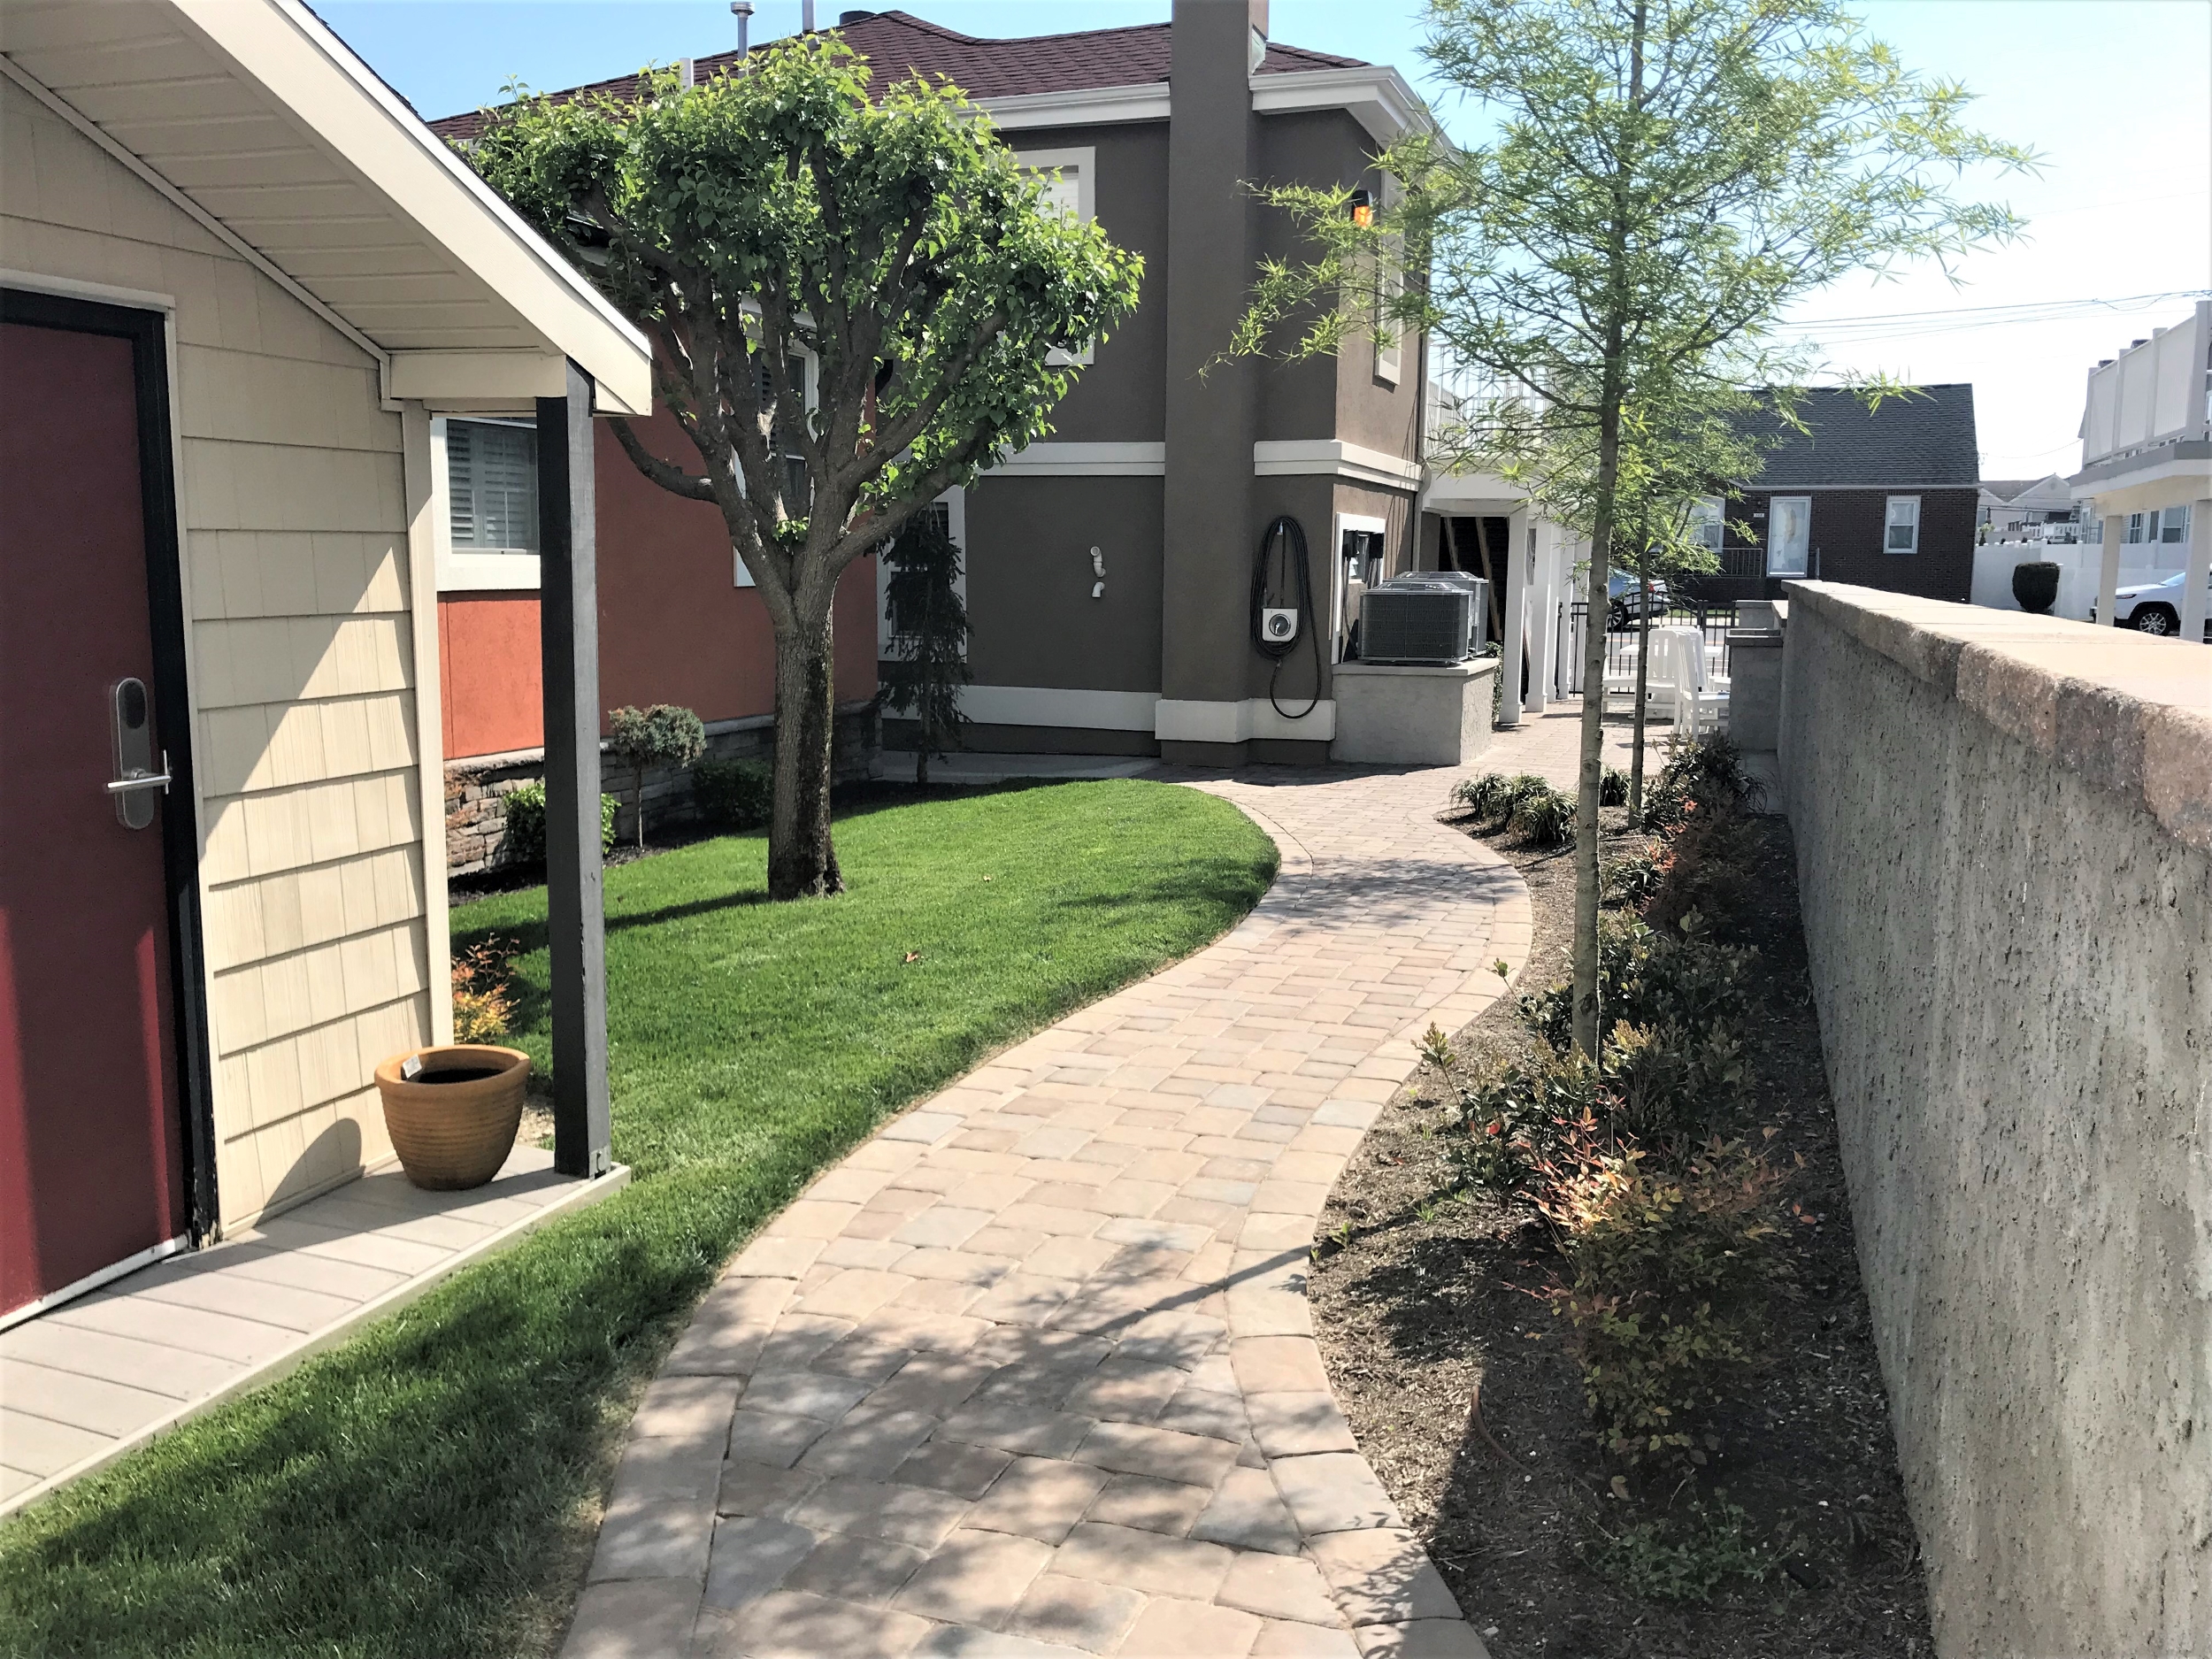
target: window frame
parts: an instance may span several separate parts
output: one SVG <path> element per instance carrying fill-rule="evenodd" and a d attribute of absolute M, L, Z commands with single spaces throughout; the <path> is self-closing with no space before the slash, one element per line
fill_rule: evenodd
<path fill-rule="evenodd" d="M 818 357 L 811 349 L 795 342 L 787 345 L 787 357 L 800 359 L 803 365 L 802 396 L 805 411 L 810 419 L 818 412 Z M 758 586 L 736 549 L 733 547 L 733 587 L 739 589 L 749 589 Z M 803 457 L 784 449 L 778 457 L 787 464 L 795 460 L 803 460 Z M 752 344 L 757 352 L 759 343 L 756 341 Z"/>
<path fill-rule="evenodd" d="M 431 497 L 428 506 L 433 528 L 435 585 L 439 592 L 535 592 L 541 586 L 541 558 L 539 553 L 457 548 L 452 538 L 452 483 L 448 443 L 452 421 L 534 429 L 534 423 L 513 417 L 456 415 L 433 417 L 429 423 Z"/>
<path fill-rule="evenodd" d="M 1079 147 L 1015 150 L 1014 158 L 1018 170 L 1029 176 L 1056 172 L 1065 180 L 1071 176 L 1076 193 L 1076 219 L 1082 224 L 1096 223 L 1095 174 L 1095 146 Z M 1094 361 L 1095 342 L 1076 354 L 1056 348 L 1048 351 L 1047 364 L 1056 366 L 1087 366 Z"/>
<path fill-rule="evenodd" d="M 1777 495 L 1768 498 L 1768 526 L 1764 549 L 1764 571 L 1767 577 L 1778 579 L 1804 579 L 1809 575 L 1811 551 L 1810 529 L 1814 498 L 1810 495 Z M 1801 503 L 1803 506 L 1804 536 L 1797 566 L 1793 569 L 1778 569 L 1775 563 L 1778 526 L 1781 516 L 1779 510 L 1786 503 Z"/>
<path fill-rule="evenodd" d="M 948 535 L 961 554 L 960 570 L 953 588 L 964 607 L 967 599 L 968 551 L 965 518 L 965 488 L 955 486 L 933 499 L 932 506 L 942 505 L 946 510 Z M 878 661 L 887 660 L 893 636 L 887 611 L 889 571 L 882 557 L 876 556 L 875 603 L 878 631 Z"/>
<path fill-rule="evenodd" d="M 1726 525 L 1726 500 L 1718 495 L 1693 497 L 1689 506 L 1689 527 L 1692 539 L 1706 548 L 1717 558 L 1724 552 Z M 1709 529 L 1711 533 L 1709 541 L 1703 533 Z"/>
<path fill-rule="evenodd" d="M 1901 557 L 1916 555 L 1919 549 L 1923 498 L 1917 495 L 1892 495 L 1886 497 L 1883 549 L 1884 555 Z M 1896 511 L 1901 504 L 1910 504 L 1910 544 L 1902 548 L 1894 545 L 1892 532 L 1901 526 L 1895 516 Z"/>

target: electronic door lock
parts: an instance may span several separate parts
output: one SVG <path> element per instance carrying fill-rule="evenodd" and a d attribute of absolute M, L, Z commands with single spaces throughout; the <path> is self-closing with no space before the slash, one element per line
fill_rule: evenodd
<path fill-rule="evenodd" d="M 115 778 L 104 786 L 114 803 L 119 822 L 127 829 L 148 828 L 154 821 L 155 803 L 151 792 L 157 789 L 166 795 L 173 780 L 165 749 L 161 752 L 160 771 L 154 771 L 154 746 L 150 700 L 145 684 L 134 677 L 117 681 L 110 695 Z"/>

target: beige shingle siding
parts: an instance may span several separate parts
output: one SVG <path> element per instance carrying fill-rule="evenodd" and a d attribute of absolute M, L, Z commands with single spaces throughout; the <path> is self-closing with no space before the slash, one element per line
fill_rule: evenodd
<path fill-rule="evenodd" d="M 401 420 L 380 408 L 373 362 L 92 144 L 9 85 L 0 84 L 0 267 L 173 296 L 185 549 L 221 1211 L 230 1227 L 344 1179 L 389 1150 L 370 1076 L 377 1059 L 426 1038 L 430 1029 L 421 801 Z"/>

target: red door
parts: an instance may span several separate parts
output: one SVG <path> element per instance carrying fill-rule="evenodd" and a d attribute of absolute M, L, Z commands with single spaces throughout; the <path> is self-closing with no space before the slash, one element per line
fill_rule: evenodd
<path fill-rule="evenodd" d="M 170 805 L 158 788 L 116 794 L 119 702 L 126 721 L 141 710 L 124 681 L 144 687 L 143 729 L 129 733 L 160 771 L 165 730 L 188 716 L 157 705 L 134 341 L 112 334 L 0 322 L 0 1317 L 174 1239 L 188 1227 L 162 830 Z"/>

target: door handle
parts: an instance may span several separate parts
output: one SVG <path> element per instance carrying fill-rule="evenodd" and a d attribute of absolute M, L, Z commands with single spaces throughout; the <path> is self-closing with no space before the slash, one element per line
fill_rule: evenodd
<path fill-rule="evenodd" d="M 132 791 L 157 787 L 166 794 L 173 781 L 171 774 L 165 770 L 158 774 L 134 773 L 127 777 L 107 783 L 104 787 L 110 794 L 119 795 Z M 168 765 L 165 750 L 163 757 L 165 768 Z"/>
<path fill-rule="evenodd" d="M 157 787 L 165 794 L 172 781 L 166 751 L 160 751 L 160 772 L 154 772 L 154 736 L 150 698 L 145 683 L 136 678 L 125 678 L 111 687 L 110 696 L 114 779 L 104 787 L 114 803 L 118 820 L 126 829 L 144 829 L 153 824 L 156 804 L 150 792 Z"/>

